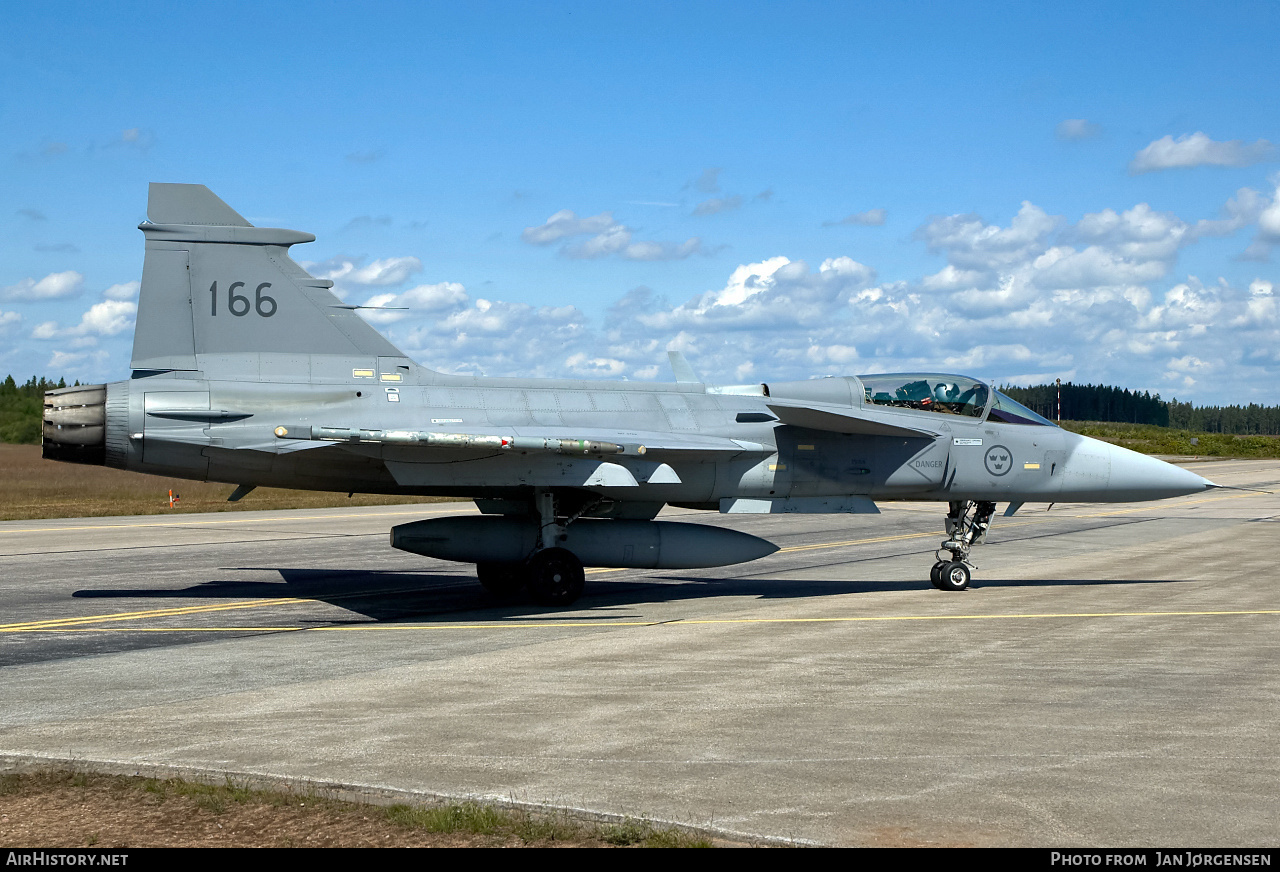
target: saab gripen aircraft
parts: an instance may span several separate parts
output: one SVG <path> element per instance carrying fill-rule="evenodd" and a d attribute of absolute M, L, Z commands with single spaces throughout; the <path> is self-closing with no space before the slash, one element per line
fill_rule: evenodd
<path fill-rule="evenodd" d="M 974 377 L 931 373 L 881 374 L 740 385 L 706 384 L 673 352 L 674 384 L 447 375 L 416 364 L 330 291 L 333 282 L 312 277 L 288 256 L 291 245 L 315 241 L 311 233 L 254 226 L 202 185 L 150 184 L 143 270 L 129 380 L 50 391 L 45 398 L 43 451 L 45 458 L 239 485 L 229 499 L 238 500 L 257 486 L 473 499 L 482 514 L 423 520 L 391 528 L 391 546 L 428 557 L 476 564 L 480 584 L 497 597 L 525 591 L 539 605 L 565 606 L 584 590 L 584 567 L 675 569 L 728 565 L 762 558 L 778 549 L 771 542 L 732 529 L 654 519 L 665 505 L 724 513 L 877 513 L 877 500 L 939 501 L 947 505 L 945 533 L 929 578 L 937 589 L 962 591 L 971 583 L 971 549 L 985 539 L 998 502 L 1008 502 L 1006 517 L 1028 502 L 1153 500 L 1200 492 L 1217 486 L 1189 470 L 1066 431 Z"/>

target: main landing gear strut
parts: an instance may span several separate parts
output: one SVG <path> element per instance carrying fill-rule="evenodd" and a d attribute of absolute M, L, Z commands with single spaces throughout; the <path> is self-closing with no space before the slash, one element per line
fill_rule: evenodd
<path fill-rule="evenodd" d="M 556 498 L 552 491 L 540 491 L 535 494 L 534 507 L 540 523 L 540 545 L 521 563 L 477 563 L 477 574 L 481 585 L 494 597 L 505 598 L 515 596 L 523 588 L 527 588 L 531 598 L 538 605 L 563 607 L 572 604 L 583 592 L 585 580 L 584 568 L 580 560 L 569 550 L 558 545 L 566 536 L 565 531 L 588 507 L 559 523 L 556 516 Z"/>
<path fill-rule="evenodd" d="M 971 569 L 976 567 L 969 560 L 970 548 L 983 542 L 989 528 L 996 506 L 995 502 L 983 501 L 951 501 L 946 519 L 946 530 L 949 538 L 941 543 L 935 554 L 936 562 L 929 575 L 932 585 L 941 590 L 959 591 L 967 588 L 971 579 Z"/>

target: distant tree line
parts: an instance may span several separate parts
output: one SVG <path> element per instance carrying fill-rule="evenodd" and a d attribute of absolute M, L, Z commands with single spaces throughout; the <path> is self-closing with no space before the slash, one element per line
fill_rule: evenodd
<path fill-rule="evenodd" d="M 1203 407 L 1194 407 L 1189 403 L 1179 403 L 1176 399 L 1169 404 L 1169 426 L 1181 429 L 1238 435 L 1280 435 L 1280 407 L 1251 404 L 1247 406 Z"/>
<path fill-rule="evenodd" d="M 13 443 L 38 444 L 41 440 L 42 429 L 43 395 L 46 390 L 67 387 L 65 380 L 59 379 L 56 383 L 43 377 L 32 377 L 23 384 L 18 384 L 11 374 L 0 384 L 0 442 Z"/>
<path fill-rule="evenodd" d="M 1078 385 L 1069 382 L 1061 384 L 1061 418 L 1065 420 L 1137 423 L 1203 432 L 1243 435 L 1280 435 L 1280 406 L 1238 405 L 1228 406 L 1196 407 L 1189 403 L 1162 400 L 1159 395 L 1102 385 Z M 999 389 L 1015 400 L 1051 420 L 1058 419 L 1058 388 L 1054 383 L 1027 387 L 1003 386 Z"/>

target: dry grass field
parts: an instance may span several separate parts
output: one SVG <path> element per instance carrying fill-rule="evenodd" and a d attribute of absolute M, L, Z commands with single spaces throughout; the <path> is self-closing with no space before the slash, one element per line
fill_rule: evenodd
<path fill-rule="evenodd" d="M 286 789 L 255 789 L 227 781 L 223 784 L 97 774 L 77 770 L 0 773 L 0 847 L 8 849 L 93 848 L 100 851 L 149 847 L 689 847 L 744 846 L 696 832 L 636 819 L 604 824 L 553 810 L 533 812 L 471 802 L 415 805 L 380 805 L 340 800 L 318 793 Z"/>
<path fill-rule="evenodd" d="M 181 480 L 95 466 L 61 463 L 42 459 L 40 445 L 0 444 L 0 520 L 205 512 L 380 505 L 439 502 L 434 498 L 357 494 L 349 499 L 346 494 L 269 488 L 259 488 L 238 502 L 227 502 L 234 485 Z M 181 496 L 177 506 L 169 508 L 168 495 L 170 489 Z"/>

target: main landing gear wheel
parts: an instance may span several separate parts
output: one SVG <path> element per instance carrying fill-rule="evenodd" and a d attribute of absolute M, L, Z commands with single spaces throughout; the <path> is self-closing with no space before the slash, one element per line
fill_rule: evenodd
<path fill-rule="evenodd" d="M 497 598 L 509 598 L 515 596 L 525 586 L 526 580 L 523 564 L 518 563 L 479 563 L 476 568 L 479 582 L 489 594 Z"/>
<path fill-rule="evenodd" d="M 585 576 L 582 564 L 572 552 L 562 548 L 545 548 L 531 555 L 526 564 L 527 586 L 532 599 L 536 604 L 550 606 L 566 606 L 575 602 L 584 590 Z"/>
<path fill-rule="evenodd" d="M 942 590 L 951 591 L 962 591 L 968 588 L 971 578 L 969 568 L 962 562 L 956 561 L 948 563 L 939 564 L 938 580 L 934 585 Z"/>

